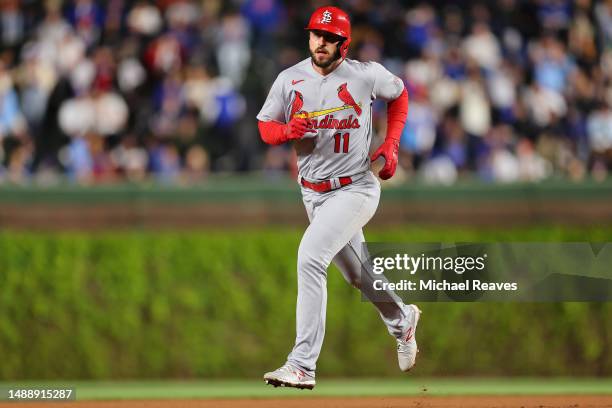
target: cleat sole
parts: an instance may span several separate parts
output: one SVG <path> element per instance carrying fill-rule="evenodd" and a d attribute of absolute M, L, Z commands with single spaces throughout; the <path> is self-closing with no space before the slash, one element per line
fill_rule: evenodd
<path fill-rule="evenodd" d="M 265 379 L 266 384 L 274 386 L 276 388 L 280 386 L 281 387 L 287 387 L 301 389 L 306 389 L 311 390 L 313 389 L 315 385 L 313 384 L 300 384 L 292 383 L 274 379 L 267 379 L 266 381 Z"/>

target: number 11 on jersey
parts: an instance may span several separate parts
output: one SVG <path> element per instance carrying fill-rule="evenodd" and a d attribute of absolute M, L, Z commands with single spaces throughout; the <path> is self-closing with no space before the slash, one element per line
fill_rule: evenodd
<path fill-rule="evenodd" d="M 337 132 L 339 133 L 334 134 L 334 152 L 337 153 L 348 153 L 349 145 L 349 141 L 350 135 L 348 132 L 343 134 L 341 132 Z M 342 151 L 341 149 L 342 146 Z"/>

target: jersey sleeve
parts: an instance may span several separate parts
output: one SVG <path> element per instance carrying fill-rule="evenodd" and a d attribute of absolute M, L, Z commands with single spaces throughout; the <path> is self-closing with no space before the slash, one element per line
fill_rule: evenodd
<path fill-rule="evenodd" d="M 270 90 L 263 106 L 257 116 L 257 119 L 261 121 L 274 121 L 285 122 L 285 113 L 287 106 L 284 95 L 283 82 L 281 78 L 282 75 L 279 75 L 274 82 Z"/>
<path fill-rule="evenodd" d="M 380 64 L 373 61 L 370 65 L 370 69 L 374 79 L 372 96 L 375 98 L 380 98 L 387 101 L 393 100 L 399 97 L 402 93 L 404 89 L 404 85 L 401 79 L 394 75 Z"/>

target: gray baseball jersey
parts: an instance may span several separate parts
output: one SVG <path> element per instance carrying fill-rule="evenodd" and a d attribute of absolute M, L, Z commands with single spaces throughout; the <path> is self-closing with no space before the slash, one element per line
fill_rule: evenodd
<path fill-rule="evenodd" d="M 280 73 L 271 88 L 267 98 L 256 119 L 263 121 L 274 121 L 288 123 L 292 116 L 297 114 L 308 118 L 308 131 L 305 138 L 313 137 L 312 146 L 308 149 L 298 149 L 298 166 L 300 175 L 310 181 L 318 181 L 338 177 L 351 176 L 365 172 L 370 169 L 369 150 L 372 133 L 372 101 L 376 98 L 387 100 L 397 99 L 404 89 L 403 82 L 377 62 L 362 62 L 346 59 L 331 73 L 325 76 L 315 72 L 310 57 Z"/>

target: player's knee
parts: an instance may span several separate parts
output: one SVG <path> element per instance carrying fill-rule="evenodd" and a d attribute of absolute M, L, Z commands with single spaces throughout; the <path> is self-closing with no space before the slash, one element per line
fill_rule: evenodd
<path fill-rule="evenodd" d="M 301 251 L 301 249 L 298 253 L 298 262 L 297 266 L 300 273 L 319 273 L 326 274 L 327 265 L 325 265 L 325 260 L 321 256 L 312 254 L 306 251 Z"/>
<path fill-rule="evenodd" d="M 347 283 L 358 289 L 360 289 L 362 284 L 361 275 L 358 270 L 353 269 L 355 268 L 350 267 L 346 267 L 346 265 L 345 264 L 343 269 L 341 266 L 342 274 Z"/>
<path fill-rule="evenodd" d="M 351 284 L 354 287 L 358 289 L 360 289 L 362 284 L 361 277 L 359 274 L 351 274 L 350 276 L 346 277 L 346 279 L 350 285 Z"/>

